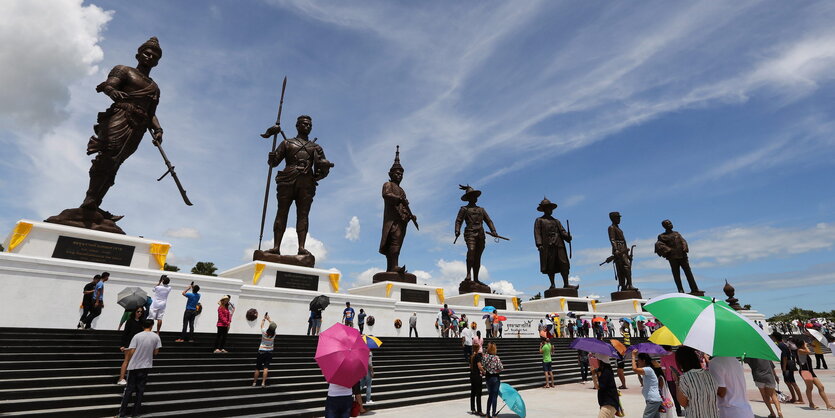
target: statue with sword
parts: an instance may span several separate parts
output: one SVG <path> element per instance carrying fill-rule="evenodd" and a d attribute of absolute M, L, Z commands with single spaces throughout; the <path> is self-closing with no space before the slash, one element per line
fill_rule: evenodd
<path fill-rule="evenodd" d="M 264 138 L 273 137 L 272 149 L 268 156 L 269 169 L 261 225 L 261 237 L 259 237 L 259 250 L 254 254 L 254 259 L 312 267 L 316 260 L 305 247 L 309 224 L 308 217 L 319 180 L 326 178 L 334 164 L 328 161 L 321 146 L 315 142 L 319 138 L 308 139 L 313 126 L 311 117 L 307 115 L 298 116 L 296 123 L 297 135 L 292 138 L 287 138 L 280 124 L 286 81 L 286 76 L 283 83 L 277 121 L 260 136 Z M 273 248 L 264 251 L 260 251 L 269 192 L 269 184 L 273 168 L 278 166 L 281 162 L 285 162 L 285 167 L 276 176 L 278 206 L 273 228 L 274 235 Z M 298 250 L 296 256 L 281 256 L 280 248 L 286 228 L 290 207 L 294 202 L 296 206 L 296 230 L 298 241 Z M 284 139 L 276 146 L 278 134 Z"/>
<path fill-rule="evenodd" d="M 97 123 L 94 127 L 94 134 L 87 143 L 87 155 L 96 154 L 89 171 L 89 184 L 84 201 L 79 208 L 64 210 L 61 214 L 49 218 L 45 221 L 115 233 L 125 234 L 115 223 L 122 218 L 102 209 L 101 204 L 106 194 L 114 184 L 119 168 L 137 149 L 146 131 L 151 133 L 153 143 L 159 150 L 168 169 L 159 180 L 171 173 L 185 203 L 192 205 L 172 165 L 162 148 L 163 130 L 156 115 L 156 111 L 160 96 L 160 89 L 149 73 L 158 63 L 162 56 L 162 51 L 157 37 L 152 37 L 137 48 L 137 66 L 116 65 L 109 73 L 106 80 L 96 87 L 96 91 L 106 95 L 114 102 L 107 110 L 98 114 Z"/>
<path fill-rule="evenodd" d="M 608 228 L 608 235 L 612 250 L 612 255 L 608 257 L 601 265 L 611 262 L 613 263 L 615 272 L 615 278 L 618 283 L 618 291 L 612 294 L 612 300 L 633 299 L 640 299 L 641 295 L 638 289 L 632 285 L 632 266 L 635 245 L 628 247 L 624 234 L 619 225 L 621 221 L 621 214 L 618 212 L 610 212 L 609 216 L 612 223 Z"/>
<path fill-rule="evenodd" d="M 465 193 L 460 199 L 469 203 L 465 206 L 461 206 L 456 219 L 454 232 L 455 236 L 453 245 L 461 234 L 461 227 L 465 222 L 464 238 L 467 248 L 466 264 L 467 268 L 466 278 L 460 283 L 459 293 L 469 293 L 473 292 L 486 293 L 491 293 L 489 286 L 479 281 L 479 273 L 482 255 L 485 248 L 486 235 L 490 235 L 495 239 L 510 240 L 498 234 L 492 220 L 485 209 L 476 205 L 481 192 L 469 186 L 458 185 Z M 490 230 L 485 232 L 484 226 L 485 222 Z"/>

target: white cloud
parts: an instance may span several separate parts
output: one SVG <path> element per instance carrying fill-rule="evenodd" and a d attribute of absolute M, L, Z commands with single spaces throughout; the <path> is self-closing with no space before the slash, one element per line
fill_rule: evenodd
<path fill-rule="evenodd" d="M 505 280 L 499 280 L 499 281 L 488 283 L 491 289 L 503 295 L 518 296 L 523 293 L 514 288 L 513 284 Z"/>
<path fill-rule="evenodd" d="M 432 274 L 426 271 L 422 270 L 416 270 L 410 272 L 415 275 L 417 280 L 418 285 L 419 284 L 431 284 L 432 280 Z"/>
<path fill-rule="evenodd" d="M 592 299 L 599 299 L 602 297 L 598 294 L 590 294 L 585 297 Z"/>
<path fill-rule="evenodd" d="M 305 247 L 316 259 L 317 266 L 321 265 L 320 263 L 327 260 L 328 252 L 323 242 L 308 233 Z M 280 248 L 281 253 L 287 255 L 293 255 L 297 254 L 298 248 L 298 240 L 295 228 L 287 227 Z M 243 260 L 251 261 L 253 252 L 257 249 L 256 245 L 244 250 L 243 255 Z M 273 247 L 273 239 L 263 241 L 261 248 L 265 250 Z"/>
<path fill-rule="evenodd" d="M 350 220 L 348 225 L 345 229 L 345 238 L 351 241 L 355 241 L 359 240 L 360 234 L 360 222 L 358 216 L 353 216 Z"/>
<path fill-rule="evenodd" d="M 586 195 L 573 195 L 566 198 L 561 202 L 557 202 L 561 207 L 565 208 L 575 206 L 582 202 L 586 199 Z"/>
<path fill-rule="evenodd" d="M 367 285 L 372 284 L 372 280 L 374 275 L 381 272 L 385 271 L 384 269 L 376 267 L 372 267 L 362 272 L 357 275 L 356 282 L 357 286 L 363 286 Z"/>
<path fill-rule="evenodd" d="M 0 118 L 15 124 L 18 128 L 42 132 L 52 129 L 67 117 L 66 107 L 70 99 L 70 86 L 81 79 L 98 71 L 97 64 L 103 59 L 103 52 L 99 45 L 105 25 L 112 17 L 112 13 L 94 5 L 83 6 L 82 0 L 58 0 L 46 2 L 21 0 L 0 1 L 0 15 L 5 16 L 4 22 L 0 27 L 0 38 L 7 40 L 0 50 L 0 62 L 5 64 L 0 76 Z"/>
<path fill-rule="evenodd" d="M 200 233 L 196 228 L 184 227 L 180 227 L 182 228 L 170 229 L 165 232 L 165 236 L 176 238 L 181 238 L 196 239 L 200 238 Z"/>
<path fill-rule="evenodd" d="M 575 275 L 576 276 L 569 276 L 568 281 L 571 284 L 575 285 L 579 283 L 580 283 L 581 279 L 580 277 Z"/>

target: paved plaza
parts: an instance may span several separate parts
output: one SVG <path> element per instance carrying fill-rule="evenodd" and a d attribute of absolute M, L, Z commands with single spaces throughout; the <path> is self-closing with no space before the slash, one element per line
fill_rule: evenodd
<path fill-rule="evenodd" d="M 535 418 L 541 417 L 556 418 L 596 418 L 598 414 L 596 391 L 592 389 L 592 383 L 584 384 L 579 383 L 560 385 L 553 389 L 533 389 L 520 392 L 526 404 L 528 417 Z M 377 412 L 373 411 L 362 416 L 387 417 L 468 417 L 469 400 L 463 399 L 400 408 L 388 409 Z M 634 374 L 627 377 L 628 390 L 622 390 L 622 401 L 627 417 L 640 417 L 643 411 L 644 403 L 638 379 Z M 835 411 L 810 410 L 807 403 L 803 405 L 794 405 L 782 404 L 784 418 L 822 417 L 835 417 Z M 756 417 L 763 418 L 768 416 L 768 411 L 751 379 L 750 368 L 745 366 L 749 399 Z M 816 370 L 816 373 L 824 384 L 830 397 L 835 396 L 835 370 Z M 497 416 L 509 418 L 517 415 L 505 409 Z M 823 407 L 823 403 L 816 391 L 812 393 L 817 405 Z M 805 385 L 800 381 L 801 390 L 805 391 Z M 781 389 L 788 393 L 785 385 L 781 384 Z M 486 391 L 482 401 L 486 404 Z M 504 404 L 499 400 L 499 408 Z M 834 359 L 829 355 L 828 360 Z"/>

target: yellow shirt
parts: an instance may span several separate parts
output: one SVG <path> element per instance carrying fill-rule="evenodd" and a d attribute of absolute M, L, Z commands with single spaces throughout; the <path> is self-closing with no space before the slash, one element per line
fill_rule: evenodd
<path fill-rule="evenodd" d="M 822 345 L 816 340 L 814 341 L 813 342 L 813 350 L 814 354 L 823 354 L 822 347 Z"/>

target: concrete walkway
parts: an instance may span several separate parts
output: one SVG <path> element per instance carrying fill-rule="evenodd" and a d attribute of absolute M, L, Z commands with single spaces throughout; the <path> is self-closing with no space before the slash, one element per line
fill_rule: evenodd
<path fill-rule="evenodd" d="M 559 385 L 555 388 L 525 390 L 520 392 L 526 404 L 528 417 L 593 418 L 598 417 L 597 394 L 590 382 L 584 385 L 579 383 L 564 385 Z M 376 411 L 372 410 L 361 416 L 386 417 L 473 417 L 468 413 L 469 407 L 468 399 L 449 401 Z M 627 390 L 622 390 L 621 400 L 628 417 L 641 417 L 645 403 L 641 393 L 641 388 L 636 375 L 627 376 Z M 822 410 L 809 410 L 805 394 L 805 384 L 799 380 L 799 385 L 804 394 L 805 405 L 796 405 L 782 404 L 784 417 L 789 418 L 820 417 L 835 417 L 835 411 L 827 411 L 816 390 L 812 392 L 814 401 Z M 756 417 L 767 417 L 769 412 L 751 378 L 750 367 L 745 366 L 749 399 Z M 835 403 L 835 370 L 815 370 L 827 390 L 830 402 Z M 517 416 L 506 408 L 498 416 L 510 418 Z M 789 394 L 786 386 L 781 382 L 780 389 Z M 486 388 L 482 401 L 486 405 Z M 498 405 L 500 409 L 503 404 L 500 398 Z"/>

